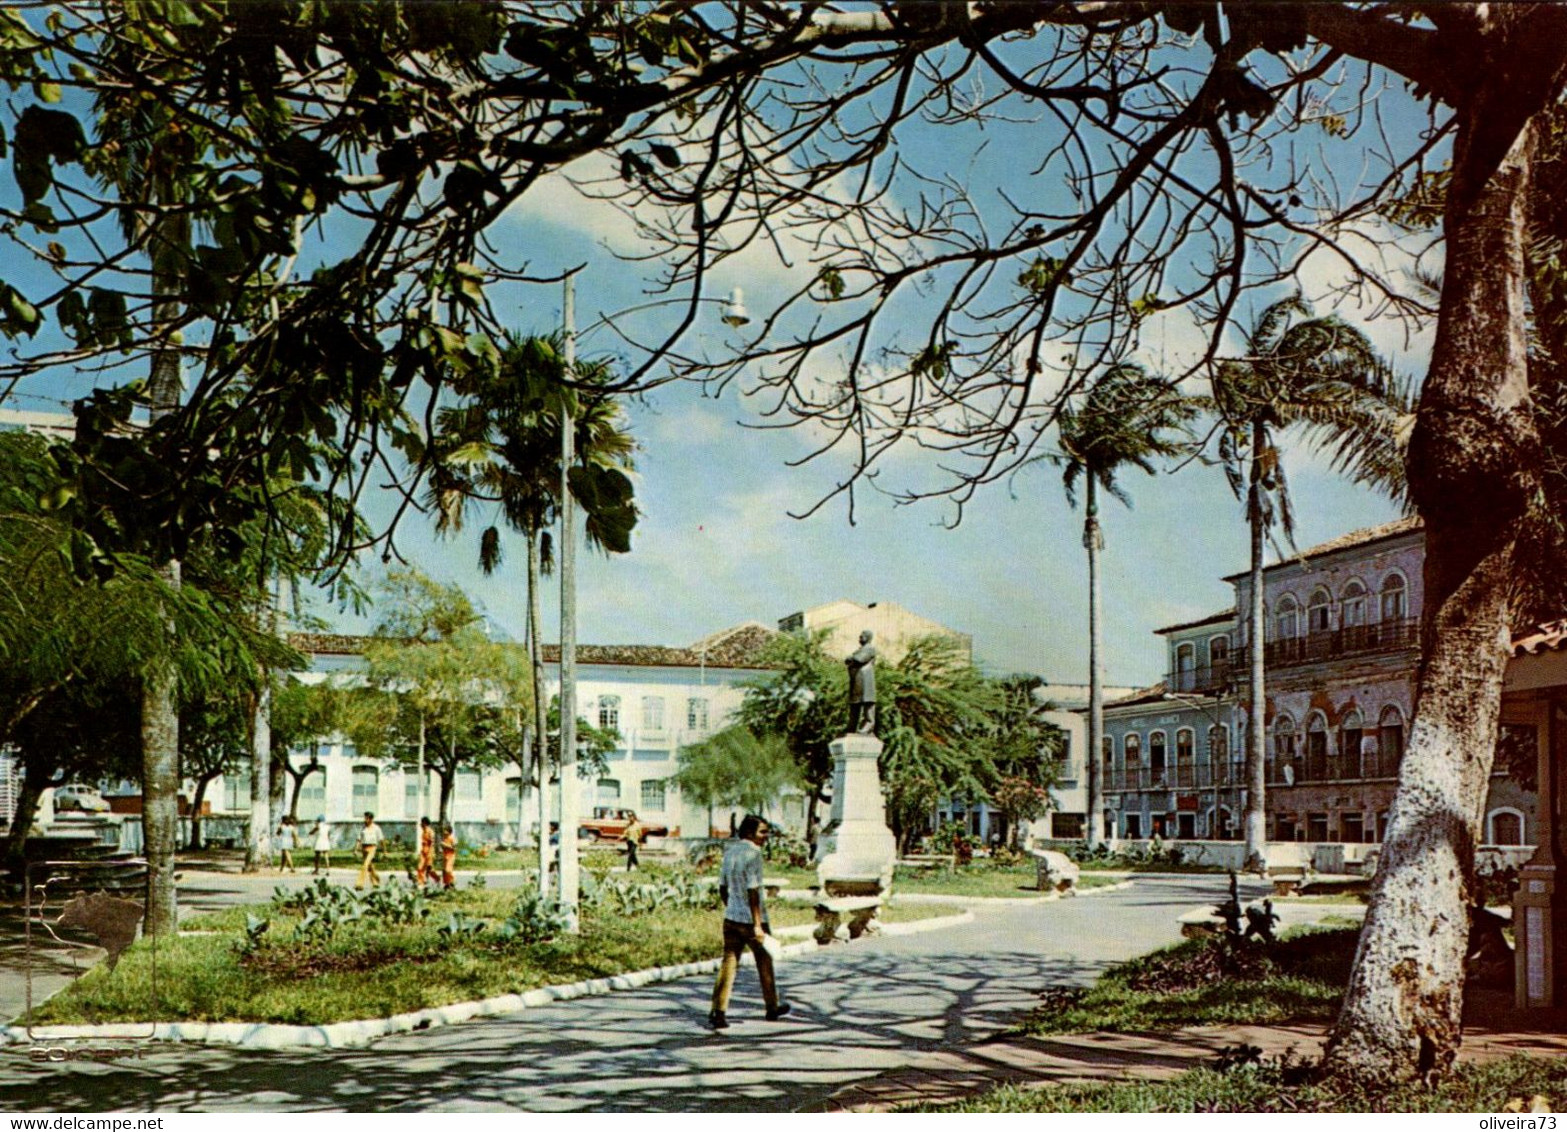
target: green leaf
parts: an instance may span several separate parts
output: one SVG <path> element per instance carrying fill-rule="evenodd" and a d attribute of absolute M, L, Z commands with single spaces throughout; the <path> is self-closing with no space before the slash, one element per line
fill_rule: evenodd
<path fill-rule="evenodd" d="M 34 85 L 35 94 L 43 101 L 47 103 L 59 103 L 63 97 L 63 91 L 58 83 L 36 79 Z"/>
<path fill-rule="evenodd" d="M 657 160 L 667 168 L 676 169 L 680 167 L 682 162 L 678 152 L 673 146 L 661 143 L 655 143 L 650 146 L 650 151 Z"/>

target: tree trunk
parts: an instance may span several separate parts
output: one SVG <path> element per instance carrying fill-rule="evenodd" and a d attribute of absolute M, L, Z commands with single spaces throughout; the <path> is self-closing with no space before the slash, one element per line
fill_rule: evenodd
<path fill-rule="evenodd" d="M 1101 603 L 1101 583 L 1098 558 L 1104 544 L 1098 517 L 1095 479 L 1091 471 L 1086 478 L 1085 519 L 1083 542 L 1087 552 L 1089 584 L 1089 712 L 1085 775 L 1087 786 L 1085 829 L 1089 848 L 1099 848 L 1105 841 L 1104 817 L 1105 795 L 1102 770 L 1104 721 L 1103 712 L 1103 677 Z"/>
<path fill-rule="evenodd" d="M 1267 736 L 1264 644 L 1265 640 L 1263 580 L 1264 550 L 1263 474 L 1262 451 L 1269 437 L 1265 421 L 1253 421 L 1252 449 L 1249 474 L 1250 478 L 1247 506 L 1250 541 L 1250 586 L 1248 616 L 1249 654 L 1249 700 L 1246 757 L 1245 761 L 1247 792 L 1243 823 L 1245 872 L 1267 873 L 1266 844 L 1266 742 Z"/>
<path fill-rule="evenodd" d="M 151 937 L 176 931 L 177 919 L 175 871 L 179 829 L 177 807 L 178 784 L 178 715 L 176 701 L 176 677 L 172 668 L 160 667 L 147 675 L 143 686 L 141 732 L 142 750 L 143 839 L 149 874 L 143 933 Z M 177 586 L 180 568 L 175 561 L 164 572 L 164 579 Z"/>
<path fill-rule="evenodd" d="M 1512 98 L 1483 88 L 1461 109 L 1444 220 L 1447 256 L 1437 335 L 1409 458 L 1409 486 L 1426 524 L 1422 645 L 1415 713 L 1373 891 L 1343 1007 L 1327 1048 L 1327 1070 L 1356 1077 L 1405 1078 L 1450 1068 L 1459 1042 L 1474 847 L 1494 754 L 1501 688 L 1509 642 L 1508 596 L 1515 531 L 1529 500 L 1527 476 L 1538 460 L 1528 404 L 1524 296 L 1525 214 L 1534 132 Z M 1495 36 L 1477 43 L 1472 65 L 1509 87 L 1513 73 L 1499 63 Z M 1492 31 L 1528 14 L 1496 6 L 1478 17 Z"/>
<path fill-rule="evenodd" d="M 35 824 L 37 807 L 43 790 L 52 784 L 41 776 L 26 774 L 22 779 L 15 812 L 8 835 L 5 851 L 5 859 L 12 868 L 19 868 L 25 859 L 25 844 Z"/>
<path fill-rule="evenodd" d="M 440 768 L 436 768 L 435 772 L 440 782 L 439 795 L 439 806 L 438 821 L 443 828 L 449 823 L 450 803 L 454 785 L 455 773 L 444 771 Z"/>
<path fill-rule="evenodd" d="M 246 873 L 259 873 L 270 865 L 271 797 L 271 742 L 270 721 L 271 691 L 269 674 L 263 673 L 262 689 L 255 702 L 252 720 L 251 749 L 250 813 L 245 860 L 242 871 Z"/>
<path fill-rule="evenodd" d="M 528 603 L 527 618 L 527 632 L 535 705 L 532 733 L 534 737 L 535 770 L 538 787 L 537 809 L 538 821 L 538 885 L 541 899 L 548 900 L 552 897 L 550 876 L 552 851 L 549 841 L 550 808 L 549 793 L 549 757 L 547 727 L 547 711 L 542 658 L 540 595 L 541 556 L 540 543 L 542 531 L 530 527 L 527 531 L 526 594 Z"/>
<path fill-rule="evenodd" d="M 203 849 L 201 812 L 207 788 L 216 776 L 205 776 L 196 779 L 196 785 L 192 798 L 190 812 L 190 833 L 187 847 L 192 851 Z"/>
<path fill-rule="evenodd" d="M 559 502 L 560 535 L 558 552 L 560 581 L 560 675 L 561 693 L 559 902 L 573 935 L 578 931 L 579 873 L 577 843 L 577 821 L 580 798 L 576 745 L 576 527 L 574 502 L 569 485 L 569 474 L 575 464 L 574 425 L 569 388 L 561 388 L 561 486 Z M 563 290 L 563 361 L 566 375 L 575 376 L 574 274 L 566 275 Z"/>

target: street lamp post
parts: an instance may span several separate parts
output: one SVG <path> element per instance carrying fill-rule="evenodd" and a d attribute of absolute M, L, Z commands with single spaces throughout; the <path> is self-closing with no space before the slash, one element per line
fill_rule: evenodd
<path fill-rule="evenodd" d="M 575 504 L 570 488 L 570 474 L 576 458 L 572 405 L 569 388 L 563 388 L 561 401 L 560 590 L 560 785 L 559 904 L 573 933 L 579 929 L 578 905 L 580 874 L 577 840 L 577 819 L 581 789 L 577 777 L 576 720 L 576 647 Z M 563 278 L 563 362 L 568 381 L 574 376 L 576 367 L 575 280 L 580 267 L 568 271 Z M 724 303 L 723 322 L 736 327 L 749 322 L 741 289 L 736 288 Z M 620 315 L 664 305 L 665 300 L 624 309 Z M 613 321 L 606 315 L 583 331 L 585 335 Z M 547 830 L 541 826 L 540 837 L 547 840 Z M 545 774 L 541 773 L 541 792 L 545 787 Z M 698 298 L 697 302 L 721 301 Z"/>

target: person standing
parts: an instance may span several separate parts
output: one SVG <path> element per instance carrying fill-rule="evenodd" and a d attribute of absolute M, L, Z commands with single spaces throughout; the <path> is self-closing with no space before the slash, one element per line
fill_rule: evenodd
<path fill-rule="evenodd" d="M 423 888 L 434 873 L 434 855 L 435 841 L 434 830 L 428 817 L 421 817 L 419 832 L 419 852 L 416 873 L 416 882 L 419 887 Z"/>
<path fill-rule="evenodd" d="M 361 858 L 361 867 L 355 887 L 362 890 L 367 880 L 372 888 L 378 887 L 380 877 L 374 863 L 377 852 L 383 838 L 382 830 L 375 821 L 375 814 L 367 810 L 364 814 L 364 823 L 359 835 L 358 848 Z"/>
<path fill-rule="evenodd" d="M 328 875 L 330 867 L 330 850 L 331 846 L 330 827 L 323 818 L 318 818 L 313 829 L 313 846 L 314 858 L 312 875 Z"/>
<path fill-rule="evenodd" d="M 727 1007 L 737 973 L 740 956 L 748 947 L 753 955 L 769 1021 L 778 1020 L 790 1012 L 791 1004 L 779 1000 L 772 957 L 764 945 L 769 933 L 764 904 L 762 847 L 769 831 L 768 822 L 751 813 L 740 822 L 738 836 L 726 844 L 720 875 L 720 895 L 725 903 L 723 927 L 723 956 L 712 996 L 709 1024 L 715 1029 L 728 1028 Z"/>
<path fill-rule="evenodd" d="M 296 846 L 297 837 L 294 819 L 286 815 L 281 821 L 276 834 L 276 843 L 280 853 L 279 868 L 280 874 L 286 871 L 292 873 L 297 872 L 293 858 L 293 851 Z"/>
<path fill-rule="evenodd" d="M 443 834 L 441 843 L 442 853 L 442 884 L 447 889 L 453 889 L 455 885 L 455 865 L 457 846 L 453 826 L 447 822 L 443 827 Z"/>
<path fill-rule="evenodd" d="M 634 815 L 624 832 L 627 856 L 626 870 L 629 872 L 639 867 L 638 855 L 639 845 L 645 829 Z"/>

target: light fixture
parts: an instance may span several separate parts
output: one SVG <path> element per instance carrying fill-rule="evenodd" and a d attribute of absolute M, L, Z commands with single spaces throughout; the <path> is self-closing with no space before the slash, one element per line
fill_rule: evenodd
<path fill-rule="evenodd" d="M 749 315 L 745 308 L 742 289 L 736 286 L 724 306 L 724 312 L 721 317 L 722 321 L 730 327 L 738 327 L 748 324 L 751 320 Z"/>

